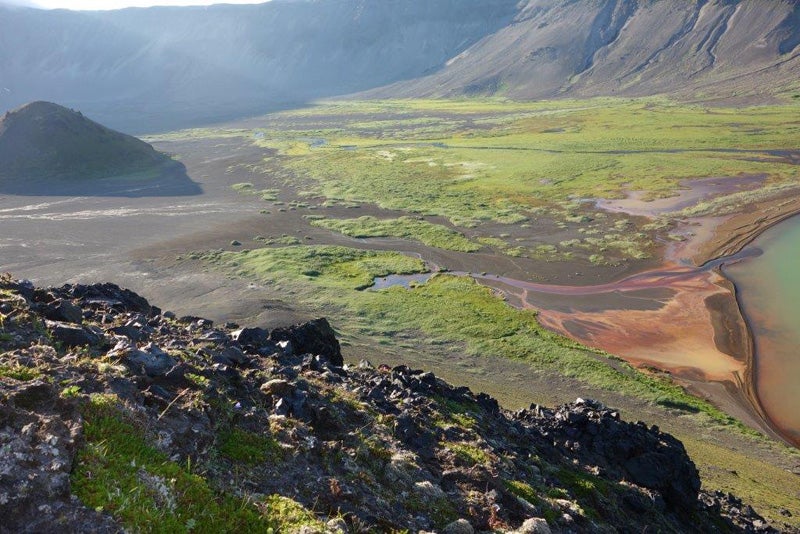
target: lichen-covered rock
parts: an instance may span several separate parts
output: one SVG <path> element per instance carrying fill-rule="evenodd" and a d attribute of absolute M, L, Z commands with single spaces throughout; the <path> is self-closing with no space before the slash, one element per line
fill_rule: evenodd
<path fill-rule="evenodd" d="M 474 530 L 468 521 L 464 519 L 459 519 L 447 525 L 443 530 L 443 534 L 473 534 Z"/>
<path fill-rule="evenodd" d="M 64 401 L 52 385 L 38 381 L 5 385 L 0 390 L 0 518 L 0 532 L 43 532 L 57 530 L 80 532 L 117 532 L 121 529 L 112 519 L 84 506 L 70 494 L 70 473 L 75 455 L 81 439 L 80 417 L 74 403 Z"/>
<path fill-rule="evenodd" d="M 523 524 L 511 534 L 551 534 L 552 531 L 546 520 L 542 518 L 529 518 L 523 522 Z"/>

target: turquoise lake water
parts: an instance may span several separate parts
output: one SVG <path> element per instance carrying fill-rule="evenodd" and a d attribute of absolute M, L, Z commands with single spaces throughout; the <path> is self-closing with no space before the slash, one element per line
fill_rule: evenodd
<path fill-rule="evenodd" d="M 795 443 L 800 443 L 800 215 L 772 227 L 749 246 L 762 248 L 764 254 L 724 268 L 724 272 L 738 286 L 741 305 L 754 333 L 756 352 L 757 389 L 763 405 L 773 419 Z"/>

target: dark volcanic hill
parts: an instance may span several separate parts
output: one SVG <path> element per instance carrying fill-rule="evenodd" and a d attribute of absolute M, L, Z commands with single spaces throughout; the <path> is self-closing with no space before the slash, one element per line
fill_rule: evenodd
<path fill-rule="evenodd" d="M 104 12 L 47 11 L 0 6 L 0 110 L 44 98 L 77 107 L 115 128 L 138 132 L 262 112 L 282 106 L 302 104 L 316 98 L 368 91 L 390 85 L 369 95 L 382 97 L 481 94 L 525 99 L 564 96 L 679 94 L 692 98 L 729 97 L 733 93 L 763 100 L 778 92 L 795 91 L 800 73 L 800 0 L 384 0 L 276 0 L 260 5 L 133 9 Z"/>
<path fill-rule="evenodd" d="M 35 102 L 6 113 L 0 120 L 0 181 L 25 182 L 47 178 L 79 179 L 84 178 L 99 178 L 155 169 L 170 160 L 167 156 L 158 152 L 150 145 L 134 137 L 107 128 L 85 117 L 80 113 L 49 102 Z"/>

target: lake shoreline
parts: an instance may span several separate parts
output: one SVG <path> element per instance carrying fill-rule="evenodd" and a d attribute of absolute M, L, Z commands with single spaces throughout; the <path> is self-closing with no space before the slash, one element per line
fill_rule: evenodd
<path fill-rule="evenodd" d="M 735 256 L 771 227 L 800 214 L 800 192 L 791 196 L 785 195 L 775 207 L 776 199 L 747 205 L 743 211 L 722 219 L 710 217 L 693 219 L 692 223 L 718 223 L 707 235 L 697 236 L 683 244 L 684 250 L 697 249 L 692 256 L 698 273 L 705 271 L 707 278 L 684 279 L 679 273 L 693 270 L 670 257 L 676 250 L 664 251 L 660 267 L 643 271 L 601 286 L 621 288 L 632 279 L 645 278 L 652 272 L 653 287 L 669 287 L 677 292 L 663 303 L 662 316 L 656 310 L 610 308 L 600 312 L 585 313 L 575 309 L 553 311 L 553 304 L 531 287 L 541 285 L 489 276 L 471 275 L 480 282 L 503 293 L 511 306 L 539 310 L 541 323 L 551 330 L 621 357 L 636 367 L 656 368 L 669 374 L 675 382 L 751 427 L 794 447 L 799 447 L 769 414 L 760 400 L 757 384 L 756 351 L 751 322 L 744 311 L 736 284 L 723 273 L 724 262 L 703 270 L 710 263 L 729 257 L 728 263 L 743 260 Z M 686 334 L 706 340 L 705 345 L 696 343 L 697 352 L 686 350 L 686 345 L 666 343 L 666 347 L 692 355 L 694 365 L 642 356 L 638 350 Z M 634 344 L 630 338 L 613 339 L 626 326 L 648 324 L 658 331 L 654 338 L 648 328 Z M 695 321 L 688 328 L 668 328 L 673 310 L 694 309 L 685 313 Z M 679 274 L 674 282 L 664 281 L 668 272 Z M 574 286 L 576 292 L 593 291 L 589 286 Z M 565 286 L 549 286 L 557 293 Z"/>
<path fill-rule="evenodd" d="M 720 352 L 730 354 L 743 363 L 743 372 L 734 372 L 732 381 L 716 382 L 677 376 L 672 377 L 694 394 L 709 400 L 727 413 L 732 414 L 747 424 L 794 447 L 800 447 L 800 443 L 795 440 L 771 417 L 761 401 L 758 390 L 757 361 L 758 355 L 753 332 L 753 325 L 746 312 L 737 284 L 724 273 L 725 262 L 710 269 L 720 278 L 714 284 L 725 289 L 727 295 L 704 299 L 714 333 L 714 344 Z M 665 250 L 662 257 L 664 268 L 677 267 L 676 249 L 688 252 L 692 262 L 699 267 L 738 254 L 768 230 L 800 214 L 800 190 L 793 188 L 779 197 L 745 205 L 735 214 L 722 217 L 704 216 L 684 222 L 699 227 L 699 235 L 689 237 L 688 242 Z M 654 362 L 640 362 L 648 365 Z"/>
<path fill-rule="evenodd" d="M 800 214 L 800 196 L 796 196 L 776 209 L 774 213 L 764 216 L 762 210 L 768 206 L 767 202 L 759 203 L 751 207 L 749 213 L 735 215 L 723 223 L 716 233 L 724 232 L 725 228 L 736 227 L 741 229 L 726 240 L 719 242 L 712 242 L 707 245 L 714 247 L 702 251 L 694 259 L 709 261 L 721 257 L 738 253 L 768 230 Z M 725 275 L 722 264 L 714 269 L 729 285 L 730 296 L 735 303 L 739 318 L 745 334 L 740 350 L 745 359 L 745 376 L 737 388 L 757 416 L 761 418 L 766 425 L 785 442 L 795 447 L 800 447 L 800 442 L 789 437 L 788 433 L 771 417 L 759 398 L 757 367 L 756 362 L 758 355 L 753 332 L 753 325 L 745 310 L 739 289 L 734 280 Z M 756 219 L 747 224 L 747 218 L 757 215 Z"/>

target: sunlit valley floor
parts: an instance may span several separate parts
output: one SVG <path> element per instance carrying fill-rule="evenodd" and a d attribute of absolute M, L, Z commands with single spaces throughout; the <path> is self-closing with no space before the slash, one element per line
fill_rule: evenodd
<path fill-rule="evenodd" d="M 447 379 L 496 396 L 507 408 L 560 403 L 588 396 L 677 435 L 686 445 L 707 487 L 735 492 L 769 518 L 800 526 L 800 456 L 777 440 L 781 434 L 761 408 L 749 372 L 753 356 L 747 328 L 728 282 L 715 270 L 698 268 L 708 261 L 734 253 L 766 227 L 800 210 L 798 104 L 738 109 L 685 105 L 657 98 L 630 100 L 605 99 L 528 103 L 478 99 L 326 102 L 300 109 L 207 128 L 152 135 L 145 140 L 183 162 L 202 194 L 128 197 L 5 196 L 2 210 L 4 271 L 52 284 L 109 280 L 138 291 L 155 303 L 176 312 L 268 326 L 325 315 L 336 329 L 346 358 L 427 368 Z M 370 289 L 377 278 L 436 273 L 380 290 Z"/>

